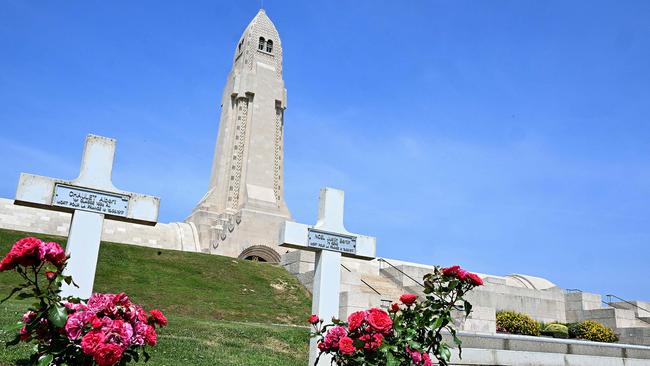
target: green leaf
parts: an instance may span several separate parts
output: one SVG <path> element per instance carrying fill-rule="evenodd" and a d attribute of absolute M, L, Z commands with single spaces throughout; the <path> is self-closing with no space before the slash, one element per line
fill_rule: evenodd
<path fill-rule="evenodd" d="M 33 298 L 34 296 L 34 295 L 30 293 L 20 292 L 16 297 L 16 298 L 21 300 L 24 299 Z"/>
<path fill-rule="evenodd" d="M 440 345 L 440 347 L 439 351 L 441 356 L 444 360 L 448 362 L 450 360 L 451 356 L 451 352 L 449 348 L 445 345 Z"/>
<path fill-rule="evenodd" d="M 432 329 L 436 329 L 440 328 L 443 322 L 443 317 L 438 317 L 435 321 L 431 327 Z"/>
<path fill-rule="evenodd" d="M 44 354 L 46 355 L 42 355 L 38 360 L 37 366 L 48 366 L 53 360 L 53 355 L 49 354 Z"/>
<path fill-rule="evenodd" d="M 4 343 L 6 347 L 13 346 L 17 345 L 20 341 L 20 336 L 16 336 L 15 338 L 10 341 Z"/>
<path fill-rule="evenodd" d="M 465 315 L 467 317 L 469 316 L 472 310 L 472 305 L 468 301 L 464 301 L 464 305 Z"/>
<path fill-rule="evenodd" d="M 29 284 L 24 284 L 17 287 L 13 288 L 9 295 L 0 301 L 0 303 L 3 303 L 12 297 L 15 293 L 20 291 L 27 287 L 28 285 Z"/>
<path fill-rule="evenodd" d="M 392 353 L 388 353 L 387 356 L 386 363 L 387 361 L 386 366 L 396 366 L 398 365 L 398 361 L 394 356 Z"/>
<path fill-rule="evenodd" d="M 48 314 L 48 320 L 56 327 L 61 328 L 65 326 L 67 319 L 67 315 L 65 307 L 61 306 L 57 304 L 49 309 Z"/>
<path fill-rule="evenodd" d="M 144 360 L 145 363 L 149 361 L 150 357 L 149 353 L 143 348 L 143 352 Z"/>

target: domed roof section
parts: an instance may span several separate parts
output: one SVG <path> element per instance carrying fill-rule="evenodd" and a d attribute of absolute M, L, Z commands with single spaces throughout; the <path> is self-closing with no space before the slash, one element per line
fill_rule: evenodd
<path fill-rule="evenodd" d="M 556 285 L 546 279 L 538 277 L 528 275 L 518 274 L 512 274 L 505 277 L 507 286 L 509 286 L 526 288 L 540 290 L 544 290 L 557 287 Z"/>

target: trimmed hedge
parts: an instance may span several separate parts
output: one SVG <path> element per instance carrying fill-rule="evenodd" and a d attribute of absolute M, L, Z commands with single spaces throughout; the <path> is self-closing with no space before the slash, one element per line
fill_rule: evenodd
<path fill-rule="evenodd" d="M 553 336 L 551 337 L 565 339 L 569 338 L 569 331 L 567 326 L 559 323 L 551 323 L 546 326 L 541 332 L 542 335 Z"/>
<path fill-rule="evenodd" d="M 576 323 L 572 323 L 568 325 L 569 337 L 599 342 L 614 343 L 619 341 L 618 336 L 609 328 L 598 322 L 591 320 L 587 320 Z"/>
<path fill-rule="evenodd" d="M 575 323 L 564 324 L 555 322 L 546 324 L 537 321 L 528 315 L 511 311 L 497 311 L 496 316 L 496 328 L 498 333 L 505 333 L 536 336 L 543 335 L 566 339 L 566 338 L 581 339 L 590 341 L 610 343 L 618 342 L 619 339 L 613 330 L 596 321 L 590 320 L 586 320 Z"/>
<path fill-rule="evenodd" d="M 540 324 L 529 316 L 528 315 L 510 311 L 498 311 L 496 314 L 496 323 L 498 330 L 513 334 L 525 335 L 540 336 Z"/>

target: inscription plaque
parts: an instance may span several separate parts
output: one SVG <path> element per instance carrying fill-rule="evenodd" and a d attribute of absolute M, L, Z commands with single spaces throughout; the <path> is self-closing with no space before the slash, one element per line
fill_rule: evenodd
<path fill-rule="evenodd" d="M 90 189 L 59 184 L 56 184 L 52 205 L 56 206 L 89 211 L 97 213 L 125 217 L 128 215 L 129 196 L 109 193 Z"/>
<path fill-rule="evenodd" d="M 356 236 L 338 234 L 314 229 L 308 229 L 308 246 L 310 247 L 350 254 L 356 254 Z"/>

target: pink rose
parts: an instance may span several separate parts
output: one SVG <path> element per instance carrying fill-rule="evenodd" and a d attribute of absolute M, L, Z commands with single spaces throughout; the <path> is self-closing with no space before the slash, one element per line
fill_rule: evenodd
<path fill-rule="evenodd" d="M 132 340 L 132 344 L 136 345 L 137 346 L 141 346 L 145 344 L 146 342 L 146 336 L 147 332 L 150 332 L 149 328 L 153 328 L 153 327 L 143 322 L 139 322 L 135 325 L 134 334 Z"/>
<path fill-rule="evenodd" d="M 400 296 L 400 301 L 406 305 L 409 306 L 416 302 L 417 296 L 418 295 L 413 294 L 404 294 Z"/>
<path fill-rule="evenodd" d="M 311 315 L 308 320 L 309 323 L 313 325 L 314 325 L 318 324 L 320 320 L 318 316 L 316 315 Z"/>
<path fill-rule="evenodd" d="M 14 253 L 10 251 L 0 262 L 0 272 L 4 272 L 5 271 L 14 269 L 16 265 L 15 258 L 15 253 Z"/>
<path fill-rule="evenodd" d="M 328 349 L 337 349 L 340 338 L 347 336 L 347 332 L 344 327 L 339 326 L 335 326 L 328 331 L 324 338 L 325 347 Z"/>
<path fill-rule="evenodd" d="M 125 293 L 121 292 L 113 297 L 113 301 L 112 301 L 115 306 L 120 306 L 125 308 L 129 308 L 131 305 L 130 299 L 128 297 Z"/>
<path fill-rule="evenodd" d="M 24 326 L 20 329 L 19 333 L 19 336 L 21 341 L 25 341 L 29 339 L 30 335 L 31 334 L 28 334 L 26 326 Z"/>
<path fill-rule="evenodd" d="M 93 355 L 98 346 L 104 342 L 104 335 L 101 331 L 97 330 L 93 330 L 86 334 L 82 339 L 81 344 L 83 352 L 87 355 Z"/>
<path fill-rule="evenodd" d="M 150 346 L 155 346 L 157 342 L 157 335 L 154 327 L 150 326 L 148 326 L 148 327 L 145 334 L 145 343 Z"/>
<path fill-rule="evenodd" d="M 49 243 L 44 243 L 40 246 L 40 250 L 41 258 L 46 261 L 50 262 L 58 268 L 62 268 L 67 258 L 63 249 L 58 243 L 54 242 L 47 242 Z"/>
<path fill-rule="evenodd" d="M 358 311 L 350 314 L 348 318 L 348 325 L 350 332 L 354 331 L 360 327 L 366 318 L 366 312 L 364 311 Z"/>
<path fill-rule="evenodd" d="M 160 310 L 151 310 L 150 313 L 153 318 L 154 322 L 160 326 L 165 326 L 169 323 L 167 319 Z"/>
<path fill-rule="evenodd" d="M 93 293 L 87 302 L 87 307 L 92 311 L 97 313 L 103 311 L 112 306 L 113 299 L 115 295 L 107 294 Z"/>
<path fill-rule="evenodd" d="M 319 341 L 317 345 L 318 349 L 322 352 L 329 351 L 330 349 L 327 344 L 323 341 Z"/>
<path fill-rule="evenodd" d="M 413 361 L 413 363 L 417 365 L 421 363 L 419 362 L 422 362 L 422 354 L 416 350 L 414 350 L 407 346 L 406 349 L 406 351 L 409 355 Z"/>
<path fill-rule="evenodd" d="M 21 265 L 27 267 L 34 265 L 39 265 L 43 258 L 40 252 L 40 248 L 42 244 L 42 241 L 33 237 L 28 237 L 18 240 L 12 247 L 8 256 L 12 256 L 12 265 Z"/>
<path fill-rule="evenodd" d="M 455 266 L 451 266 L 446 268 L 443 268 L 442 271 L 443 275 L 448 276 L 453 276 L 453 277 L 457 276 L 459 269 L 460 271 L 460 266 L 456 265 Z"/>
<path fill-rule="evenodd" d="M 123 349 L 119 346 L 115 344 L 108 343 L 104 343 L 99 345 L 95 351 L 93 357 L 96 363 L 100 366 L 113 366 L 121 360 L 123 352 Z"/>
<path fill-rule="evenodd" d="M 479 276 L 474 273 L 468 273 L 467 276 L 467 282 L 473 285 L 474 286 L 479 286 L 483 285 L 483 281 Z"/>
<path fill-rule="evenodd" d="M 36 318 L 37 314 L 36 312 L 29 310 L 31 311 L 26 312 L 22 317 L 22 322 L 26 324 L 28 324 L 34 320 Z"/>
<path fill-rule="evenodd" d="M 462 269 L 458 271 L 457 278 L 461 281 L 465 281 L 469 273 L 468 271 Z"/>
<path fill-rule="evenodd" d="M 106 342 L 119 345 L 123 348 L 129 347 L 133 334 L 133 330 L 131 324 L 122 320 L 118 319 L 119 320 L 113 320 L 110 327 L 102 328 L 105 334 Z M 108 317 L 104 317 L 105 320 Z"/>
<path fill-rule="evenodd" d="M 385 334 L 391 331 L 392 327 L 392 321 L 387 312 L 383 310 L 377 308 L 373 308 L 368 311 L 367 320 L 369 324 L 374 330 Z"/>
<path fill-rule="evenodd" d="M 66 333 L 69 339 L 77 339 L 81 333 L 88 320 L 94 315 L 88 312 L 77 312 L 68 316 L 65 327 Z"/>
<path fill-rule="evenodd" d="M 396 303 L 392 303 L 390 309 L 390 311 L 395 313 L 399 311 L 400 309 L 399 305 Z"/>
<path fill-rule="evenodd" d="M 356 349 L 355 348 L 353 344 L 353 340 L 346 336 L 342 337 L 339 341 L 339 349 L 342 354 L 346 355 L 350 355 L 354 353 Z"/>
<path fill-rule="evenodd" d="M 374 351 L 378 349 L 381 345 L 384 338 L 382 334 L 378 334 L 377 333 L 373 334 L 365 334 L 358 339 L 364 342 L 365 342 L 364 347 L 365 350 L 370 351 Z"/>
<path fill-rule="evenodd" d="M 433 366 L 432 360 L 431 359 L 428 353 L 424 352 L 423 354 L 422 352 L 423 366 Z"/>

